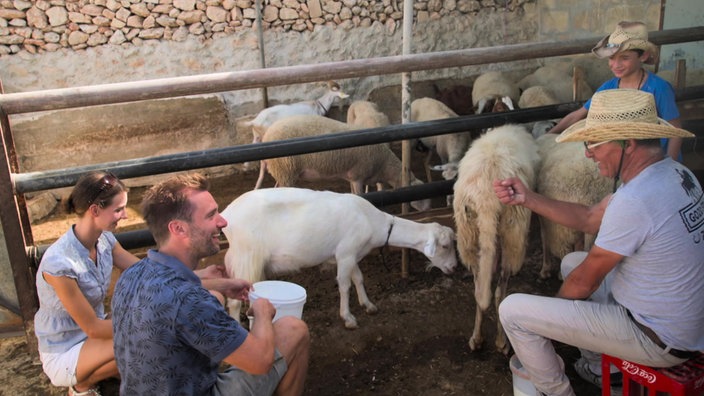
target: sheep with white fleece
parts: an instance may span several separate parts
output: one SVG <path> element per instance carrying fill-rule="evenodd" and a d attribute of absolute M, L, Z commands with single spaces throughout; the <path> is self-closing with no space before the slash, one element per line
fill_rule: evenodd
<path fill-rule="evenodd" d="M 550 88 L 540 85 L 530 87 L 521 93 L 518 103 L 519 108 L 526 108 L 546 106 L 559 104 L 559 102 Z M 544 134 L 557 124 L 557 120 L 542 120 L 537 122 L 525 123 L 526 127 L 536 139 L 540 136 Z"/>
<path fill-rule="evenodd" d="M 373 102 L 361 100 L 358 100 L 351 103 L 348 109 L 347 116 L 347 123 L 361 129 L 376 128 L 391 125 L 388 116 L 380 110 L 378 106 Z"/>
<path fill-rule="evenodd" d="M 390 125 L 390 121 L 387 115 L 379 109 L 377 105 L 370 101 L 359 100 L 355 101 L 349 106 L 347 114 L 347 124 L 355 128 L 365 129 L 372 128 L 377 128 Z M 377 191 L 381 191 L 384 187 L 382 183 L 377 183 Z M 368 186 L 365 186 L 365 192 L 368 192 Z"/>
<path fill-rule="evenodd" d="M 377 308 L 369 299 L 363 286 L 363 276 L 358 264 L 372 249 L 387 246 L 414 249 L 424 254 L 430 261 L 430 265 L 437 267 L 447 274 L 451 273 L 456 265 L 453 229 L 436 223 L 421 223 L 397 217 L 379 210 L 366 200 L 356 195 L 296 188 L 275 188 L 249 191 L 236 199 L 221 213 L 229 224 L 222 230 L 230 244 L 224 260 L 229 276 L 257 282 L 269 275 L 288 273 L 332 261 L 337 263 L 337 279 L 340 296 L 340 316 L 344 321 L 345 327 L 353 329 L 358 327 L 357 321 L 349 309 L 349 290 L 352 282 L 355 286 L 359 303 L 369 313 L 377 312 Z M 240 303 L 236 300 L 230 300 L 227 307 L 234 318 L 239 319 Z"/>
<path fill-rule="evenodd" d="M 253 138 L 253 143 L 260 142 L 268 127 L 278 120 L 291 116 L 303 114 L 326 115 L 337 99 L 344 99 L 350 96 L 341 90 L 340 85 L 333 81 L 327 81 L 327 90 L 322 96 L 315 100 L 303 101 L 290 104 L 282 104 L 269 107 L 259 112 L 257 116 L 250 121 L 242 123 L 243 126 L 252 128 Z"/>
<path fill-rule="evenodd" d="M 515 109 L 514 104 L 518 102 L 520 95 L 520 91 L 517 85 L 512 81 L 503 73 L 496 71 L 492 71 L 481 74 L 475 81 L 472 88 L 472 99 L 476 114 L 481 114 L 485 112 L 495 112 L 511 110 Z"/>
<path fill-rule="evenodd" d="M 424 162 L 428 182 L 432 181 L 430 170 L 430 162 L 433 152 L 436 151 L 441 161 L 441 165 L 454 166 L 455 169 L 468 147 L 471 140 L 470 132 L 460 132 L 451 134 L 423 137 L 418 140 L 424 147 L 429 150 Z M 459 116 L 441 101 L 426 97 L 414 100 L 411 104 L 411 121 L 418 122 L 452 118 Z M 448 173 L 443 172 L 443 176 L 448 180 L 453 179 L 456 174 Z"/>
<path fill-rule="evenodd" d="M 453 205 L 459 255 L 464 265 L 471 269 L 474 277 L 476 313 L 473 333 L 469 341 L 471 351 L 480 348 L 483 342 L 481 327 L 483 316 L 490 305 L 493 296 L 496 309 L 506 294 L 509 278 L 520 270 L 524 261 L 531 215 L 531 211 L 521 206 L 510 206 L 501 204 L 494 192 L 492 184 L 494 180 L 517 176 L 528 186 L 534 186 L 540 162 L 537 145 L 524 126 L 508 124 L 490 130 L 481 137 L 475 140 L 459 164 L 458 178 L 454 186 L 454 198 Z M 501 323 L 497 320 L 496 348 L 506 354 L 509 348 Z M 495 293 L 491 291 L 493 274 L 498 268 L 499 276 Z M 499 256 L 501 261 L 497 267 Z"/>
<path fill-rule="evenodd" d="M 577 69 L 577 75 L 568 73 L 565 68 L 558 65 L 548 65 L 539 68 L 519 81 L 516 85 L 524 91 L 533 86 L 541 86 L 550 87 L 550 89 L 559 103 L 566 103 L 591 97 L 593 93 L 593 89 L 588 84 L 585 79 L 581 74 L 581 69 Z"/>
<path fill-rule="evenodd" d="M 380 110 L 376 104 L 370 101 L 356 100 L 349 107 L 347 115 L 347 124 L 354 129 L 361 129 L 376 128 L 390 125 L 390 122 L 388 116 Z M 267 163 L 261 160 L 260 173 L 257 181 L 255 187 L 256 190 L 261 187 L 265 176 Z"/>
<path fill-rule="evenodd" d="M 274 178 L 278 187 L 294 187 L 299 180 L 318 180 L 343 179 L 350 182 L 353 194 L 363 194 L 365 186 L 380 183 L 396 188 L 401 187 L 402 167 L 401 161 L 386 144 L 375 144 L 285 157 L 275 158 L 265 160 L 267 170 Z M 278 121 L 268 128 L 263 140 L 266 142 L 321 135 L 355 130 L 354 126 L 324 117 L 311 115 L 300 115 Z M 412 207 L 420 211 L 431 209 L 431 199 L 410 202 Z M 410 185 L 423 184 L 412 173 Z"/>
<path fill-rule="evenodd" d="M 559 143 L 555 142 L 556 134 L 546 134 L 537 139 L 542 164 L 537 180 L 536 191 L 548 197 L 563 201 L 579 203 L 589 206 L 595 204 L 609 194 L 613 185 L 610 179 L 600 175 L 597 164 L 585 156 L 583 142 L 569 142 Z M 580 250 L 588 250 L 593 243 L 595 236 L 583 233 L 557 224 L 540 217 L 543 260 L 540 276 L 544 279 L 549 278 L 557 269 L 552 260 L 553 256 L 561 260 L 569 252 Z"/>

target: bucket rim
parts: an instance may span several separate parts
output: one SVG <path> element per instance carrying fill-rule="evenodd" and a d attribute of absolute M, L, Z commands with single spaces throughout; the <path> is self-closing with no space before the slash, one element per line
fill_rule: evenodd
<path fill-rule="evenodd" d="M 284 281 L 272 280 L 256 282 L 253 285 L 255 290 L 249 293 L 250 299 L 262 298 L 266 298 L 273 303 L 282 304 L 298 304 L 306 301 L 307 297 L 306 289 L 296 283 Z M 280 287 L 278 288 L 284 287 L 295 290 L 296 294 L 290 298 L 283 299 L 274 297 L 268 297 L 258 294 L 256 290 L 258 284 L 261 288 L 259 289 L 267 287 L 273 288 Z"/>

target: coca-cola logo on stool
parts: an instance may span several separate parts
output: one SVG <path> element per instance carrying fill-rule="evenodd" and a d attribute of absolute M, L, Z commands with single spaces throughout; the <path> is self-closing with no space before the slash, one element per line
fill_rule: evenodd
<path fill-rule="evenodd" d="M 638 366 L 634 364 L 627 361 L 622 361 L 622 367 L 624 371 L 634 376 L 642 377 L 644 379 L 650 384 L 654 383 L 656 380 L 655 374 L 647 372 Z"/>

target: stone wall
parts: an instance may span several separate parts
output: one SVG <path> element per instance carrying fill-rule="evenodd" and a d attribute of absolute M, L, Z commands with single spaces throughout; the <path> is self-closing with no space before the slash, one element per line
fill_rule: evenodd
<path fill-rule="evenodd" d="M 142 40 L 170 40 L 181 42 L 191 35 L 204 40 L 252 29 L 257 19 L 254 0 L 90 0 L 71 1 L 49 0 L 28 1 L 22 0 L 2 0 L 0 4 L 0 55 L 14 54 L 23 50 L 33 53 L 69 48 L 76 50 L 109 44 L 115 45 L 139 44 Z M 382 24 L 390 33 L 394 32 L 401 21 L 403 0 L 270 0 L 262 9 L 262 28 L 280 31 L 312 31 L 322 26 L 348 29 Z M 483 9 L 494 10 L 498 7 L 511 12 L 538 0 L 423 0 L 414 3 L 414 17 L 420 22 L 452 15 L 476 14 Z"/>

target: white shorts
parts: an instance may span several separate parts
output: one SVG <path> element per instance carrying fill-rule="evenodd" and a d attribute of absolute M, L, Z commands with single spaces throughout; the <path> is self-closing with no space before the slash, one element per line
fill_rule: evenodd
<path fill-rule="evenodd" d="M 54 386 L 61 387 L 67 387 L 75 385 L 77 381 L 76 376 L 76 371 L 79 355 L 84 342 L 80 342 L 72 347 L 68 351 L 59 353 L 40 353 L 40 359 L 42 363 L 44 373 L 48 376 Z"/>

